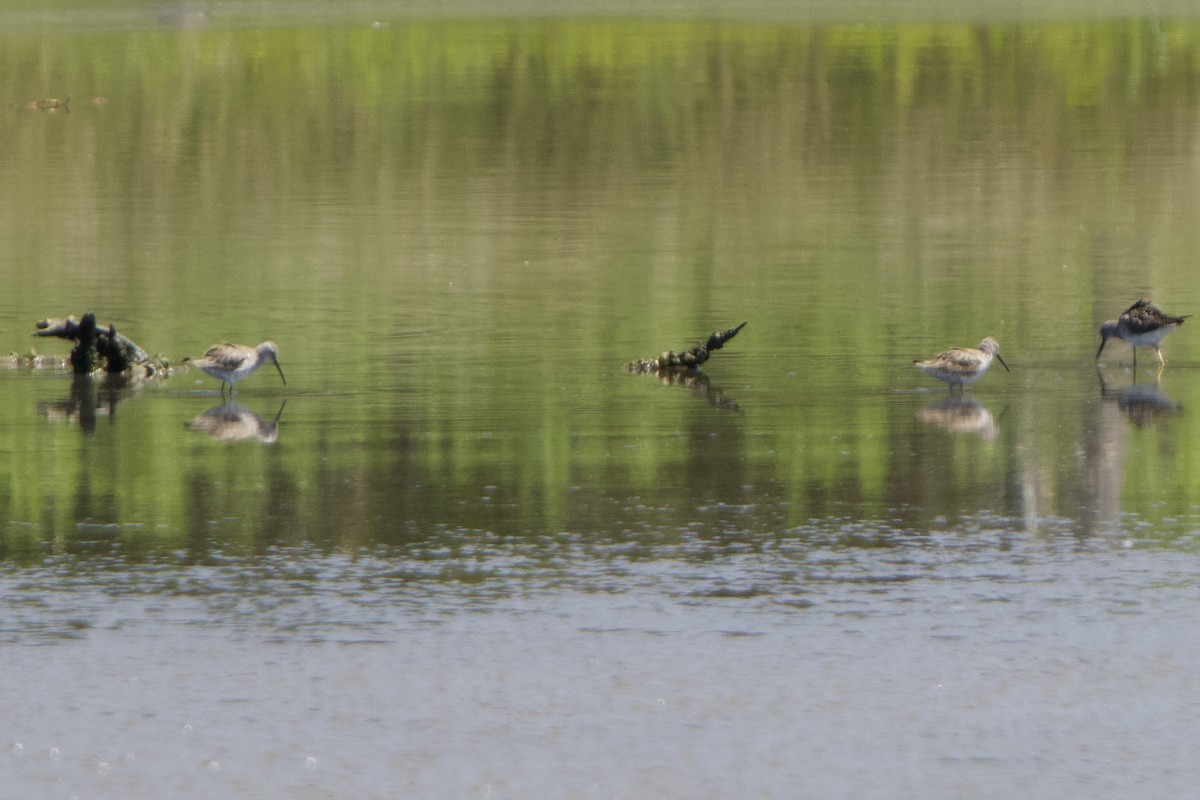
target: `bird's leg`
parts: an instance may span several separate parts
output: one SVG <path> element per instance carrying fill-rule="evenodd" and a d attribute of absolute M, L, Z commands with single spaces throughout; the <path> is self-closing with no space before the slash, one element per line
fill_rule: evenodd
<path fill-rule="evenodd" d="M 1136 347 L 1132 347 L 1133 359 L 1133 368 L 1136 374 Z"/>
<path fill-rule="evenodd" d="M 1155 345 L 1155 349 L 1160 365 L 1160 369 L 1164 366 L 1166 362 L 1164 358 L 1158 345 Z"/>

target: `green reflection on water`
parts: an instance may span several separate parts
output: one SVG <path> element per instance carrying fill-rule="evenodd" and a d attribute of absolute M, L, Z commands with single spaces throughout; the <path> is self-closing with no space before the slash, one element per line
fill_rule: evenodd
<path fill-rule="evenodd" d="M 192 396 L 195 374 L 120 400 L 113 419 L 89 434 L 33 416 L 38 403 L 68 392 L 43 376 L 4 376 L 12 423 L 1 430 L 6 554 L 31 554 L 30 536 L 58 552 L 81 546 L 253 549 L 311 541 L 349 548 L 469 529 L 521 536 L 585 530 L 615 537 L 670 536 L 711 519 L 697 508 L 741 508 L 722 527 L 786 531 L 815 518 L 894 518 L 906 526 L 985 509 L 1020 527 L 1031 509 L 1090 525 L 1104 442 L 1126 438 L 1110 522 L 1125 508 L 1152 520 L 1189 519 L 1193 447 L 1176 414 L 1147 429 L 1108 417 L 1090 366 L 1097 323 L 1145 293 L 1180 314 L 1197 306 L 1189 266 L 1197 247 L 1194 136 L 1200 24 L 1147 19 L 1061 24 L 770 25 L 744 22 L 543 19 L 400 21 L 385 25 L 6 36 L 0 62 L 9 79 L 0 158 L 0 272 L 14 289 L 0 303 L 14 350 L 36 318 L 95 309 L 150 348 L 178 359 L 216 341 L 277 339 L 292 384 L 287 391 L 252 378 L 242 401 L 267 420 L 287 395 L 277 445 L 217 445 L 184 426 L 217 400 Z M 995 334 L 1015 374 L 989 374 L 976 393 L 996 421 L 996 437 L 954 436 L 916 418 L 938 395 L 895 394 L 927 384 L 906 363 L 950 344 L 971 344 Z M 738 408 L 723 411 L 690 392 L 618 373 L 624 361 L 685 345 L 745 318 L 751 325 L 705 371 Z M 1185 405 L 1197 388 L 1186 331 L 1168 340 L 1168 391 Z M 70 94 L 71 113 L 25 109 L 28 99 Z"/>

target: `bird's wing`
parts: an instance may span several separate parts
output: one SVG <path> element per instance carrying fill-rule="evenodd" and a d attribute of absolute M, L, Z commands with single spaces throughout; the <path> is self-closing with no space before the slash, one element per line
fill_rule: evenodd
<path fill-rule="evenodd" d="M 1178 324 L 1183 321 L 1183 317 L 1173 317 L 1165 314 L 1159 309 L 1151 305 L 1146 301 L 1141 301 L 1123 315 L 1127 327 L 1131 333 L 1136 334 L 1150 333 L 1164 326 Z"/>
<path fill-rule="evenodd" d="M 977 358 L 969 351 L 965 348 L 953 347 L 937 355 L 933 360 L 939 362 L 953 365 L 959 367 L 969 367 L 977 365 Z"/>
<path fill-rule="evenodd" d="M 1122 313 L 1122 316 L 1130 315 L 1138 312 L 1143 309 L 1154 310 L 1150 301 L 1143 298 L 1138 300 Z"/>
<path fill-rule="evenodd" d="M 230 343 L 225 343 L 220 345 L 215 345 L 207 350 L 204 357 L 214 364 L 224 369 L 234 370 L 248 357 L 244 349 Z"/>

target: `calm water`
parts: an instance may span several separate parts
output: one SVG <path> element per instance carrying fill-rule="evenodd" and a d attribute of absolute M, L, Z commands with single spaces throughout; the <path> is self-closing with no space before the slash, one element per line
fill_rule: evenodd
<path fill-rule="evenodd" d="M 30 338 L 36 320 L 90 311 L 174 364 L 215 342 L 276 340 L 289 384 L 264 369 L 224 404 L 213 379 L 191 370 L 129 389 L 76 381 L 56 368 L 0 372 L 0 709 L 0 775 L 17 797 L 1072 797 L 1185 796 L 1198 783 L 1200 540 L 1200 347 L 1189 324 L 1165 340 L 1166 370 L 1114 341 L 1097 368 L 1098 325 L 1143 295 L 1179 315 L 1200 310 L 1191 259 L 1200 246 L 1195 127 L 1200 110 L 1200 21 L 1185 17 L 1098 19 L 1061 7 L 1062 21 L 958 21 L 944 9 L 889 8 L 863 25 L 824 9 L 807 19 L 779 9 L 679 17 L 410 16 L 381 3 L 327 16 L 301 3 L 267 19 L 221 3 L 73 12 L 54 7 L 0 13 L 0 183 L 0 335 L 11 352 L 65 355 L 64 343 Z M 911 367 L 910 360 L 992 335 L 1007 361 L 958 399 Z M 689 345 L 745 319 L 748 326 L 692 380 L 672 383 L 623 371 L 626 361 Z M 70 97 L 69 110 L 28 108 L 29 101 Z"/>

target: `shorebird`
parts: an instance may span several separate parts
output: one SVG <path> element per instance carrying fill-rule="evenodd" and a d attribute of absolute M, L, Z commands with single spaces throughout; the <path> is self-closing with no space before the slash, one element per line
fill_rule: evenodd
<path fill-rule="evenodd" d="M 993 359 L 999 360 L 1008 372 L 1007 365 L 999 354 L 999 344 L 991 337 L 987 337 L 980 344 L 978 349 L 971 348 L 953 347 L 929 359 L 914 360 L 913 364 L 927 374 L 949 384 L 952 392 L 954 385 L 962 386 L 975 381 L 984 375 L 989 368 Z"/>
<path fill-rule="evenodd" d="M 1114 337 L 1121 339 L 1130 345 L 1133 350 L 1133 363 L 1136 370 L 1136 348 L 1141 347 L 1151 347 L 1155 350 L 1161 367 L 1166 363 L 1160 349 L 1159 344 L 1166 335 L 1181 325 L 1189 315 L 1172 317 L 1151 304 L 1150 300 L 1140 299 L 1114 320 L 1110 320 L 1103 323 L 1100 329 L 1102 341 L 1096 356 L 1097 362 L 1107 341 Z"/>
<path fill-rule="evenodd" d="M 215 345 L 209 348 L 201 358 L 185 359 L 210 376 L 222 380 L 221 389 L 223 393 L 225 384 L 229 382 L 231 394 L 235 384 L 249 376 L 267 361 L 273 362 L 286 386 L 286 380 L 278 360 L 278 348 L 273 341 L 266 341 L 254 347 L 226 343 Z"/>

